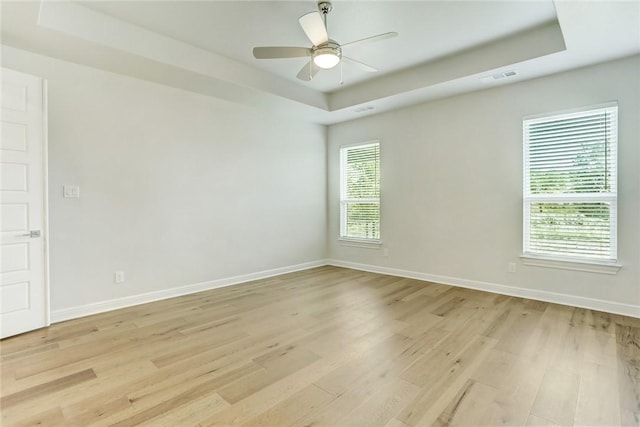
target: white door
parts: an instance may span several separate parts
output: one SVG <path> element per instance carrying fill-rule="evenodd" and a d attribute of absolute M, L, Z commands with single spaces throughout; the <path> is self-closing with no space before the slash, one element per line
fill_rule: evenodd
<path fill-rule="evenodd" d="M 0 339 L 48 325 L 48 297 L 46 276 L 45 207 L 45 108 L 43 100 L 43 80 L 37 77 L 2 68 L 0 92 L 1 103 L 0 144 Z"/>

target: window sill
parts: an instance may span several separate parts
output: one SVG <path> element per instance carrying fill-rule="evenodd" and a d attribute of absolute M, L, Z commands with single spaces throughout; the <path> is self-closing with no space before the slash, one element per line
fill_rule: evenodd
<path fill-rule="evenodd" d="M 621 269 L 622 265 L 615 262 L 599 261 L 596 260 L 590 261 L 563 259 L 547 257 L 539 255 L 525 254 L 520 255 L 523 265 L 542 267 L 562 269 L 614 275 Z"/>
<path fill-rule="evenodd" d="M 359 247 L 373 249 L 379 249 L 382 245 L 382 241 L 380 240 L 366 239 L 368 240 L 362 239 L 355 239 L 342 237 L 338 239 L 341 245 L 346 246 Z"/>

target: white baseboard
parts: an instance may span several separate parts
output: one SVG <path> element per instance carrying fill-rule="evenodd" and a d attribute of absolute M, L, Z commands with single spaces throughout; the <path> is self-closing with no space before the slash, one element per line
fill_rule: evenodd
<path fill-rule="evenodd" d="M 430 274 L 358 263 L 329 259 L 326 264 L 335 266 L 414 279 L 489 292 L 506 295 L 572 306 L 640 318 L 640 306 L 565 294 L 538 290 L 464 279 Z"/>
<path fill-rule="evenodd" d="M 104 312 L 184 295 L 235 285 L 288 273 L 322 266 L 329 265 L 432 282 L 536 300 L 590 309 L 640 318 L 640 306 L 571 295 L 471 280 L 450 277 L 385 267 L 350 262 L 332 259 L 315 261 L 258 272 L 167 289 L 74 307 L 51 311 L 51 322 L 55 323 Z"/>
<path fill-rule="evenodd" d="M 219 288 L 225 287 L 293 272 L 328 265 L 327 260 L 320 260 L 310 262 L 227 278 L 220 279 L 183 286 L 136 295 L 129 296 L 80 306 L 51 311 L 51 322 L 54 323 L 127 307 L 199 292 Z"/>

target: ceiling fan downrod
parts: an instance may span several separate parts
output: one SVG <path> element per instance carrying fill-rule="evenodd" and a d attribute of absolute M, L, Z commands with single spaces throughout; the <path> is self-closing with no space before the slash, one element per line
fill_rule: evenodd
<path fill-rule="evenodd" d="M 329 1 L 319 1 L 318 4 L 318 8 L 320 12 L 321 12 L 324 19 L 325 30 L 326 29 L 328 29 L 327 24 L 327 16 L 331 11 L 333 7 L 331 2 Z"/>

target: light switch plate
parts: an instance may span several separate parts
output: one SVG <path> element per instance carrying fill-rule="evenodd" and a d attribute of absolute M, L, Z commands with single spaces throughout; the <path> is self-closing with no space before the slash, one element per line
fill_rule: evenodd
<path fill-rule="evenodd" d="M 73 185 L 64 185 L 63 188 L 63 197 L 66 198 L 78 198 L 80 197 L 80 193 L 79 186 Z"/>

